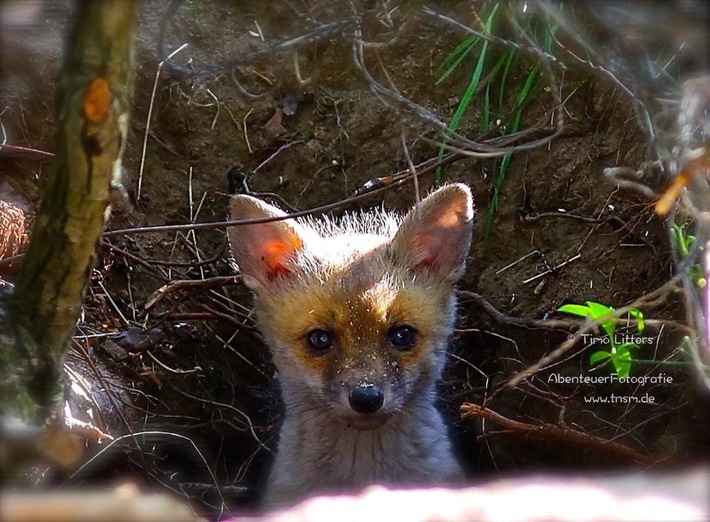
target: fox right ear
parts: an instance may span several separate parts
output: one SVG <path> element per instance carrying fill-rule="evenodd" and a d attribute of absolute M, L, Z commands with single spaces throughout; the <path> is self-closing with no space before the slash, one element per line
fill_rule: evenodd
<path fill-rule="evenodd" d="M 446 281 L 454 284 L 463 272 L 466 257 L 470 249 L 473 224 L 473 205 L 471 191 L 465 184 L 452 183 L 437 190 L 424 199 L 406 215 L 390 246 L 392 254 L 399 264 L 408 267 L 411 272 L 432 277 L 436 281 Z"/>
<path fill-rule="evenodd" d="M 304 227 L 293 220 L 281 220 L 263 223 L 229 227 L 228 232 L 229 241 L 233 255 L 239 265 L 244 283 L 252 290 L 257 291 L 277 278 L 290 275 L 291 270 L 290 266 L 292 259 L 304 248 L 304 240 L 307 233 Z M 233 196 L 230 203 L 230 214 L 232 220 L 242 220 L 281 217 L 286 215 L 283 211 L 256 198 L 245 195 Z"/>

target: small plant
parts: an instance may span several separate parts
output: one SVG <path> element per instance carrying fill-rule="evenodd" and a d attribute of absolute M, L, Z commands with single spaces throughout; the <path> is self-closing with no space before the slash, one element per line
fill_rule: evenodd
<path fill-rule="evenodd" d="M 617 318 L 613 316 L 616 312 L 614 308 L 587 300 L 586 305 L 569 304 L 561 306 L 558 311 L 590 319 L 599 323 L 606 335 L 609 350 L 600 350 L 590 354 L 589 361 L 592 366 L 607 360 L 610 360 L 619 378 L 628 377 L 634 358 L 630 350 L 639 346 L 635 342 L 625 341 L 619 342 L 615 331 Z M 636 321 L 636 329 L 639 335 L 643 333 L 645 326 L 643 314 L 640 310 L 633 308 L 628 311 L 627 317 Z"/>
<path fill-rule="evenodd" d="M 673 236 L 681 258 L 684 259 L 689 255 L 691 246 L 695 243 L 696 237 L 688 232 L 690 222 L 687 221 L 680 224 L 674 222 L 672 225 Z M 702 265 L 694 264 L 689 270 L 689 277 L 698 288 L 704 288 L 707 283 Z"/>

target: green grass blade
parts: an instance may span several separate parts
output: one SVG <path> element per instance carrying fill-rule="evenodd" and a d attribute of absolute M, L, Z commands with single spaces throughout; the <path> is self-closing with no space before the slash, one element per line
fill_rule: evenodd
<path fill-rule="evenodd" d="M 488 133 L 490 129 L 491 120 L 490 101 L 490 82 L 486 87 L 484 95 L 484 104 L 482 118 L 482 130 L 484 134 Z"/>
<path fill-rule="evenodd" d="M 493 218 L 498 206 L 498 202 L 503 183 L 512 157 L 512 152 L 507 152 L 502 158 L 495 183 L 492 197 L 488 208 L 484 225 L 484 247 L 486 246 L 491 228 Z"/>
<path fill-rule="evenodd" d="M 479 86 L 484 67 L 488 53 L 489 43 L 487 40 L 482 42 L 480 53 L 474 70 L 471 78 L 454 113 L 444 134 L 443 140 L 445 144 L 453 131 L 455 131 L 459 124 L 463 115 L 470 105 L 473 97 Z M 486 32 L 490 34 L 491 30 L 500 3 L 496 3 L 493 7 L 484 25 Z M 438 167 L 435 174 L 435 180 L 438 185 L 442 180 L 442 168 Z M 437 160 L 441 161 L 445 149 L 443 145 L 440 148 Z"/>
<path fill-rule="evenodd" d="M 472 98 L 477 89 L 482 74 L 483 68 L 487 54 L 488 42 L 483 43 L 476 67 L 471 79 L 450 121 L 444 136 L 444 142 L 446 142 L 451 134 L 458 126 L 463 115 L 469 106 Z M 437 183 L 440 183 L 442 179 L 442 172 L 440 166 L 436 172 L 435 178 Z M 443 156 L 445 148 L 442 146 L 439 151 L 438 160 L 440 161 Z"/>
<path fill-rule="evenodd" d="M 440 76 L 435 82 L 435 85 L 439 85 L 444 81 L 459 67 L 461 63 L 473 50 L 480 41 L 479 37 L 473 36 L 466 39 L 463 43 L 458 46 L 445 58 L 443 66 L 449 61 L 451 62 L 447 69 Z"/>
<path fill-rule="evenodd" d="M 505 60 L 505 67 L 501 78 L 498 105 L 498 109 L 501 114 L 504 112 L 504 105 L 505 87 L 510 68 L 514 61 L 516 54 L 515 50 L 511 48 L 507 50 L 503 56 Z"/>

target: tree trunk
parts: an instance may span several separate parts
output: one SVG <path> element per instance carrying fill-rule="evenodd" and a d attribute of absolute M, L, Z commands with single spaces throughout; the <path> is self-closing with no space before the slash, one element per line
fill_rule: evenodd
<path fill-rule="evenodd" d="M 29 423 L 42 425 L 61 411 L 62 400 L 61 369 L 68 341 L 74 331 L 81 307 L 82 298 L 95 262 L 100 235 L 110 211 L 109 200 L 112 190 L 119 188 L 122 154 L 128 129 L 130 101 L 133 79 L 133 40 L 139 2 L 135 0 L 78 1 L 74 27 L 65 56 L 57 105 L 58 134 L 54 167 L 43 182 L 43 196 L 14 292 L 0 296 L 0 409 Z"/>

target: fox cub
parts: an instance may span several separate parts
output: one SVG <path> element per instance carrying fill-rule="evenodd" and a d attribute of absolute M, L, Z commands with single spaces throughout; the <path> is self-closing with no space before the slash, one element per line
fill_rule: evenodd
<path fill-rule="evenodd" d="M 254 292 L 257 321 L 272 354 L 279 376 L 285 409 L 274 465 L 268 480 L 264 501 L 266 508 L 291 503 L 315 493 L 355 491 L 372 483 L 398 487 L 459 482 L 463 474 L 452 453 L 446 427 L 435 405 L 435 385 L 442 372 L 448 340 L 452 332 L 455 312 L 454 285 L 461 275 L 471 241 L 473 212 L 471 192 L 464 184 L 449 184 L 432 193 L 401 219 L 383 211 L 350 215 L 337 224 L 327 220 L 285 220 L 233 227 L 229 231 L 230 244 L 245 284 Z M 230 206 L 232 219 L 274 218 L 286 215 L 281 210 L 248 195 L 233 196 Z"/>

